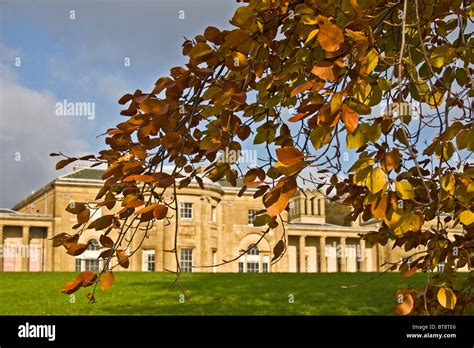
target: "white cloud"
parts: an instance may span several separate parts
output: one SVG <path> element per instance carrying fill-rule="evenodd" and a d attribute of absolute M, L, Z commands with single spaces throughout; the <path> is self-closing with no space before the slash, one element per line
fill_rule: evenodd
<path fill-rule="evenodd" d="M 0 80 L 0 206 L 10 206 L 41 187 L 61 173 L 55 171 L 54 165 L 58 158 L 49 158 L 49 153 L 59 151 L 72 155 L 80 155 L 91 151 L 89 146 L 75 132 L 75 126 L 80 122 L 88 122 L 88 119 L 76 119 L 69 117 L 59 117 L 55 115 L 55 104 L 59 101 L 51 91 L 38 91 L 22 85 L 15 73 L 14 68 L 0 64 L 0 69 L 2 73 Z M 3 46 L 2 51 L 8 49 Z M 10 55 L 5 53 L 4 57 Z"/>

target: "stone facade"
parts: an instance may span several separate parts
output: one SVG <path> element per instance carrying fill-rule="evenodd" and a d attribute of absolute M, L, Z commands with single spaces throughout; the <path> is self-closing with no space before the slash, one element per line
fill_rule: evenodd
<path fill-rule="evenodd" d="M 407 254 L 399 248 L 392 249 L 390 244 L 384 247 L 371 245 L 360 239 L 358 235 L 377 230 L 376 222 L 364 225 L 355 224 L 350 228 L 325 223 L 324 197 L 320 192 L 309 190 L 295 196 L 290 205 L 290 213 L 283 218 L 289 221 L 270 232 L 247 254 L 235 261 L 215 267 L 224 260 L 231 260 L 260 240 L 264 228 L 252 226 L 252 214 L 262 208 L 261 199 L 253 199 L 253 190 L 249 190 L 241 197 L 237 196 L 239 189 L 224 183 L 214 183 L 207 181 L 203 189 L 194 184 L 178 191 L 179 214 L 178 219 L 178 255 L 183 271 L 202 272 L 355 272 L 360 271 L 373 272 L 383 270 L 380 266 L 384 261 L 398 261 Z M 102 184 L 100 178 L 103 170 L 79 167 L 73 172 L 59 177 L 14 206 L 12 210 L 0 210 L 0 243 L 3 247 L 3 253 L 0 259 L 0 271 L 61 271 L 100 270 L 103 261 L 97 259 L 102 246 L 97 242 L 103 231 L 87 230 L 81 235 L 80 242 L 89 244 L 88 250 L 78 257 L 67 255 L 64 248 L 53 248 L 51 238 L 62 232 L 72 233 L 76 218 L 65 210 L 70 202 L 92 202 Z M 176 218 L 167 225 L 164 220 L 156 222 L 141 246 L 130 258 L 130 266 L 127 270 L 118 267 L 113 270 L 128 271 L 155 271 L 174 270 L 176 266 L 175 255 L 165 251 L 173 249 Z M 279 261 L 272 264 L 272 248 L 286 234 L 287 251 Z M 106 207 L 101 207 L 100 214 L 111 214 Z M 138 247 L 138 238 L 130 249 Z M 111 211 L 119 211 L 118 206 Z"/>

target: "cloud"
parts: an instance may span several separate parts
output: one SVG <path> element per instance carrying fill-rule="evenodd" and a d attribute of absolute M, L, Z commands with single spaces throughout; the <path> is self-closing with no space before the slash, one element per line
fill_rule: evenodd
<path fill-rule="evenodd" d="M 29 88 L 21 84 L 13 69 L 2 64 L 0 68 L 2 72 L 0 84 L 0 206 L 8 207 L 40 188 L 61 172 L 55 172 L 54 165 L 58 158 L 50 158 L 48 154 L 59 150 L 66 154 L 79 155 L 91 152 L 89 145 L 78 137 L 75 133 L 75 127 L 80 122 L 88 122 L 87 118 L 59 117 L 55 115 L 55 105 L 59 99 L 49 90 L 40 91 Z M 1 47 L 5 50 L 9 48 Z"/>

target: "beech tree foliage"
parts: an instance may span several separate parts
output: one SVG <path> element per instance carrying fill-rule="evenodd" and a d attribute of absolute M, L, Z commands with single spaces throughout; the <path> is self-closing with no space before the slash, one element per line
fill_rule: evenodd
<path fill-rule="evenodd" d="M 87 246 L 76 242 L 85 229 L 105 230 L 100 240 L 105 267 L 99 274 L 84 272 L 62 289 L 66 294 L 91 285 L 109 288 L 113 281 L 111 260 L 117 259 L 116 267 L 128 268 L 130 255 L 125 252 L 133 244 L 124 236 L 129 232 L 141 245 L 154 221 L 175 219 L 177 215 L 176 191 L 194 181 L 202 186 L 204 177 L 217 181 L 223 179 L 236 186 L 242 181 L 240 195 L 249 187 L 256 187 L 255 198 L 261 199 L 265 208 L 258 212 L 255 225 L 263 227 L 262 236 L 283 222 L 291 199 L 304 183 L 323 189 L 330 199 L 352 207 L 349 220 L 380 221 L 378 231 L 360 236 L 371 243 L 384 245 L 390 241 L 412 253 L 412 257 L 385 266 L 390 270 L 399 270 L 405 278 L 417 272 L 426 273 L 426 284 L 420 289 L 401 288 L 397 290 L 394 311 L 399 314 L 466 314 L 472 301 L 473 272 L 458 277 L 456 270 L 466 266 L 470 269 L 473 259 L 474 216 L 473 210 L 474 174 L 472 159 L 474 144 L 472 89 L 473 38 L 471 34 L 473 11 L 470 1 L 452 0 L 407 0 L 391 1 L 369 0 L 320 0 L 270 1 L 251 1 L 237 9 L 230 22 L 233 28 L 225 30 L 210 26 L 200 35 L 184 41 L 181 48 L 188 64 L 171 68 L 169 76 L 159 77 L 151 91 L 137 90 L 120 98 L 124 120 L 104 133 L 107 148 L 94 155 L 77 158 L 65 156 L 57 165 L 57 170 L 77 160 L 108 165 L 103 175 L 104 183 L 94 202 L 76 202 L 67 209 L 78 218 L 73 231 L 54 237 L 55 246 L 64 246 L 71 255 L 80 255 Z M 218 155 L 224 150 L 242 151 L 244 142 L 262 147 L 263 164 L 256 168 L 244 168 Z M 119 211 L 94 219 L 94 208 L 121 206 Z M 284 235 L 274 248 L 274 263 L 287 249 Z M 460 233 L 448 238 L 448 229 L 461 226 Z M 178 231 L 175 227 L 175 249 L 166 251 L 176 254 Z M 437 265 L 444 260 L 444 272 L 436 272 Z M 114 229 L 119 237 L 113 240 L 107 235 Z M 173 172 L 165 172 L 163 166 L 173 164 Z M 94 291 L 87 296 L 94 302 Z M 180 272 L 178 258 L 176 273 Z"/>

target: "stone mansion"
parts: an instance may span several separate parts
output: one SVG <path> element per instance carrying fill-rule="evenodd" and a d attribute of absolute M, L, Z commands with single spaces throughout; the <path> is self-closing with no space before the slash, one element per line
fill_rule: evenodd
<path fill-rule="evenodd" d="M 280 225 L 269 233 L 256 245 L 264 228 L 253 226 L 254 213 L 262 208 L 261 199 L 254 199 L 252 189 L 247 190 L 242 197 L 238 197 L 239 188 L 235 188 L 224 182 L 205 181 L 203 190 L 196 184 L 178 191 L 178 256 L 183 272 L 374 272 L 382 270 L 381 264 L 386 261 L 400 260 L 405 254 L 403 250 L 398 248 L 393 249 L 390 242 L 385 247 L 368 244 L 357 235 L 377 230 L 376 222 L 364 225 L 357 223 L 350 227 L 326 224 L 324 195 L 315 190 L 309 190 L 294 197 L 284 228 Z M 63 232 L 74 234 L 72 226 L 76 224 L 76 217 L 64 210 L 71 201 L 84 202 L 93 201 L 102 183 L 101 177 L 103 169 L 76 167 L 73 172 L 58 177 L 9 209 L 0 209 L 0 244 L 3 248 L 0 257 L 0 271 L 99 271 L 102 261 L 98 256 L 102 250 L 98 239 L 103 231 L 85 230 L 78 242 L 88 244 L 88 249 L 78 257 L 68 255 L 63 247 L 53 249 L 51 237 Z M 163 251 L 173 249 L 176 218 L 167 226 L 163 220 L 155 222 L 148 239 L 141 245 L 140 250 L 131 256 L 129 269 L 122 271 L 162 271 L 175 269 L 175 254 Z M 272 249 L 286 232 L 287 250 L 283 257 L 272 265 Z M 212 266 L 227 260 L 231 260 L 250 247 L 249 252 L 236 261 L 217 267 Z M 107 207 L 102 207 L 102 214 L 107 214 Z"/>

